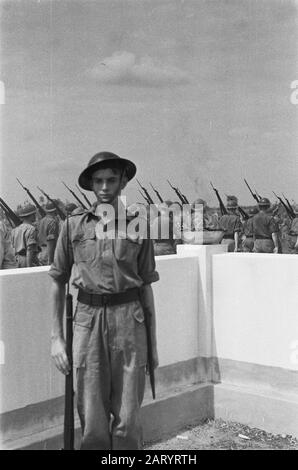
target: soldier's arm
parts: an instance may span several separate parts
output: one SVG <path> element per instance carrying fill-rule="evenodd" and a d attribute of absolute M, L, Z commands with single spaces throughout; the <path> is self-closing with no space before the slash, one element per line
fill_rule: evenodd
<path fill-rule="evenodd" d="M 273 252 L 276 253 L 278 253 L 278 235 L 275 231 L 273 234 L 272 232 L 272 239 L 274 244 L 274 248 Z"/>
<path fill-rule="evenodd" d="M 235 232 L 234 233 L 234 239 L 235 245 L 234 252 L 238 252 L 239 238 L 239 232 L 237 231 Z"/>
<path fill-rule="evenodd" d="M 63 329 L 63 317 L 65 301 L 65 285 L 69 280 L 73 263 L 73 256 L 71 244 L 67 247 L 68 240 L 67 231 L 67 223 L 65 222 L 63 226 L 57 242 L 53 264 L 51 266 L 49 273 L 53 281 L 51 290 L 52 304 L 52 325 L 51 348 L 51 355 L 58 370 L 66 375 L 70 370 L 70 368 L 66 352 L 66 344 Z"/>
<path fill-rule="evenodd" d="M 56 240 L 48 240 L 47 243 L 48 261 L 49 264 L 53 264 L 52 263 L 54 259 L 54 256 L 56 244 Z"/>
<path fill-rule="evenodd" d="M 150 319 L 151 331 L 150 329 L 151 335 L 152 348 L 153 362 L 154 368 L 157 368 L 159 363 L 158 358 L 157 346 L 156 331 L 156 316 L 154 304 L 154 300 L 153 291 L 151 286 L 152 285 L 148 284 L 143 286 L 141 290 L 141 304 L 151 313 Z"/>
<path fill-rule="evenodd" d="M 36 254 L 38 250 L 37 245 L 38 247 L 38 233 L 36 227 L 32 226 L 27 230 L 25 235 L 27 251 L 26 249 L 26 263 L 27 267 L 33 267 L 36 260 Z"/>
<path fill-rule="evenodd" d="M 51 355 L 58 370 L 64 374 L 67 374 L 70 370 L 69 362 L 67 357 L 66 350 L 66 344 L 64 336 L 63 325 L 63 318 L 65 299 L 65 284 L 54 279 L 53 280 L 52 287 L 51 291 L 53 311 L 52 312 L 52 323 L 51 346 Z"/>

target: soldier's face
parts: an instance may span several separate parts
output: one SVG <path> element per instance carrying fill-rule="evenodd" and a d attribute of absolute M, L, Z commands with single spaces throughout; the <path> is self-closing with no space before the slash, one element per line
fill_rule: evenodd
<path fill-rule="evenodd" d="M 97 170 L 97 171 L 93 173 L 92 178 L 92 188 L 97 198 L 98 202 L 106 204 L 113 203 L 122 190 L 126 186 L 126 181 L 121 179 L 121 175 L 120 170 L 107 169 Z"/>

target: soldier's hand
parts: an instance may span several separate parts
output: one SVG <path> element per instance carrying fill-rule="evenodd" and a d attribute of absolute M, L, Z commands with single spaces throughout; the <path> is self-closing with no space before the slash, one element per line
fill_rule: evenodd
<path fill-rule="evenodd" d="M 70 367 L 66 352 L 66 344 L 64 339 L 60 337 L 56 337 L 58 338 L 52 338 L 51 351 L 51 356 L 54 361 L 55 365 L 60 372 L 66 375 L 70 372 Z"/>

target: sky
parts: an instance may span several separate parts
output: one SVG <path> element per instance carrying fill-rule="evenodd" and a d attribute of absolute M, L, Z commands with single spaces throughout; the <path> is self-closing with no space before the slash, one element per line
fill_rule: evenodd
<path fill-rule="evenodd" d="M 243 205 L 254 203 L 243 181 L 244 176 L 260 194 L 274 200 L 272 189 L 298 201 L 297 117 L 298 105 L 291 103 L 291 83 L 298 78 L 297 44 L 298 34 L 298 2 L 286 0 L 53 0 L 0 1 L 0 77 L 5 87 L 5 104 L 0 105 L 1 157 L 1 195 L 13 208 L 27 196 L 15 181 L 16 176 L 38 197 L 37 184 L 54 197 L 72 199 L 61 183 L 62 179 L 73 188 L 80 173 L 94 154 L 102 150 L 109 150 L 134 161 L 138 168 L 137 177 L 147 187 L 152 183 L 165 199 L 177 199 L 165 179 L 177 185 L 190 201 L 201 196 L 215 206 L 216 198 L 209 183 L 210 179 L 222 194 L 236 194 Z M 125 190 L 129 202 L 142 201 L 136 182 L 132 181 Z"/>

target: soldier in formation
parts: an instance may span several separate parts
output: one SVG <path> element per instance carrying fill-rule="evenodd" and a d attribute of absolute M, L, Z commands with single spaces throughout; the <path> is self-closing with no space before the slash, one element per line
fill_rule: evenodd
<path fill-rule="evenodd" d="M 228 246 L 228 252 L 237 252 L 239 248 L 239 235 L 241 231 L 241 224 L 240 217 L 237 211 L 238 205 L 236 196 L 231 196 L 227 198 L 227 203 L 226 207 L 227 211 L 227 214 L 222 215 L 219 221 L 219 225 L 220 229 L 224 232 L 224 235 L 221 243 Z"/>
<path fill-rule="evenodd" d="M 36 207 L 30 204 L 27 204 L 19 210 L 18 215 L 22 221 L 21 224 L 12 230 L 12 243 L 15 253 L 16 261 L 18 267 L 30 267 L 40 265 L 37 258 L 38 250 L 38 230 L 34 224 L 36 219 Z"/>

